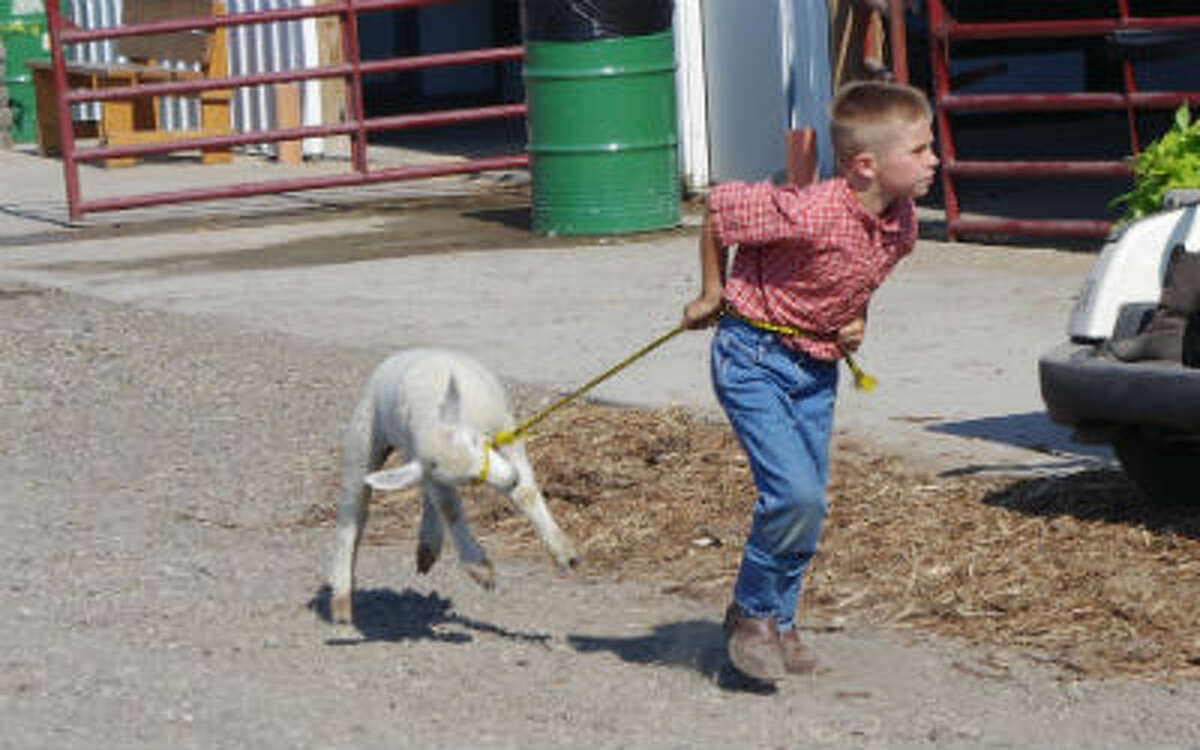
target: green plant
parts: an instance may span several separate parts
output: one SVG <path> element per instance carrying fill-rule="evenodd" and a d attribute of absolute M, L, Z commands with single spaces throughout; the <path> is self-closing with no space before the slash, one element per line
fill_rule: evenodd
<path fill-rule="evenodd" d="M 1167 191 L 1177 188 L 1200 188 L 1200 120 L 1193 121 L 1186 103 L 1175 112 L 1174 126 L 1133 158 L 1134 188 L 1112 200 L 1111 205 L 1125 204 L 1126 209 L 1121 221 L 1133 220 L 1161 210 L 1163 198 Z"/>

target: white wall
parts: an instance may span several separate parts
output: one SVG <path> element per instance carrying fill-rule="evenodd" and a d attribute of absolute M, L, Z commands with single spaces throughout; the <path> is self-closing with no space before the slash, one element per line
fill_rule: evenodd
<path fill-rule="evenodd" d="M 685 188 L 692 192 L 707 188 L 712 183 L 731 179 L 754 180 L 782 177 L 786 170 L 786 133 L 789 128 L 814 127 L 818 135 L 818 155 L 822 175 L 832 173 L 832 161 L 827 108 L 830 95 L 827 0 L 677 0 L 675 26 L 678 69 L 680 161 Z"/>
<path fill-rule="evenodd" d="M 705 80 L 703 23 L 700 0 L 676 0 L 674 11 L 674 34 L 676 54 L 677 126 L 679 145 L 678 159 L 684 193 L 702 192 L 710 184 L 707 90 Z"/>
<path fill-rule="evenodd" d="M 786 104 L 780 3 L 774 0 L 708 0 L 703 5 L 705 79 L 707 85 L 710 177 L 715 182 L 734 179 L 757 180 L 769 178 L 785 166 L 786 132 L 789 120 Z"/>

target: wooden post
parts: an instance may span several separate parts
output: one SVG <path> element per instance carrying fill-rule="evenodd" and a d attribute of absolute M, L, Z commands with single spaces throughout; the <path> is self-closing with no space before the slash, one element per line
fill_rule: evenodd
<path fill-rule="evenodd" d="M 206 135 L 228 135 L 232 133 L 231 112 L 232 88 L 200 92 L 201 130 Z M 205 63 L 206 75 L 211 78 L 219 78 L 228 77 L 229 72 L 228 59 L 228 28 L 219 27 L 213 30 Z M 233 159 L 232 148 L 224 147 L 202 149 L 202 164 L 218 164 L 231 163 Z M 224 15 L 226 11 L 226 4 L 218 0 L 212 6 L 212 15 Z"/>
<path fill-rule="evenodd" d="M 100 139 L 107 145 L 114 145 L 121 134 L 132 134 L 135 129 L 138 110 L 133 99 L 113 99 L 105 102 L 101 108 Z M 133 74 L 125 76 L 108 76 L 98 77 L 97 89 L 129 86 L 136 82 Z M 105 159 L 104 163 L 107 168 L 128 168 L 136 165 L 138 161 L 136 157 L 117 157 Z"/>
<path fill-rule="evenodd" d="M 294 83 L 283 83 L 274 85 L 276 127 L 280 129 L 298 128 L 301 124 L 301 114 L 299 86 Z M 301 140 L 290 140 L 277 142 L 277 158 L 280 163 L 295 164 L 301 162 L 303 157 Z"/>
<path fill-rule="evenodd" d="M 322 79 L 319 85 L 321 93 L 321 123 L 328 124 L 344 122 L 346 118 L 347 102 L 346 87 L 343 78 Z M 319 65 L 329 65 L 343 62 L 341 35 L 341 20 L 339 16 L 326 16 L 317 20 L 317 27 L 319 58 Z M 325 146 L 325 153 L 335 153 L 338 149 L 347 150 L 348 136 L 327 136 Z M 318 4 L 326 4 L 336 0 L 318 0 Z"/>
<path fill-rule="evenodd" d="M 818 176 L 816 132 L 812 127 L 802 129 L 789 129 L 787 133 L 787 178 L 789 183 L 801 186 L 806 186 L 816 181 Z"/>

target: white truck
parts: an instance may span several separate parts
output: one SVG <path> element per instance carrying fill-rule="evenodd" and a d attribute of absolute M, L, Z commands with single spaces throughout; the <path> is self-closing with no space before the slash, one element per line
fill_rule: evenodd
<path fill-rule="evenodd" d="M 1142 333 L 1160 306 L 1164 280 L 1173 253 L 1200 254 L 1200 189 L 1170 192 L 1164 203 L 1164 210 L 1129 224 L 1110 236 L 1085 280 L 1068 325 L 1069 340 L 1039 358 L 1039 374 L 1042 398 L 1053 421 L 1073 427 L 1075 440 L 1110 443 L 1125 473 L 1151 501 L 1166 503 L 1200 503 L 1200 364 L 1188 358 L 1124 361 L 1113 354 L 1119 342 Z M 1187 318 L 1187 325 L 1200 329 L 1200 309 Z M 1189 336 L 1200 334 L 1200 330 L 1189 330 Z"/>

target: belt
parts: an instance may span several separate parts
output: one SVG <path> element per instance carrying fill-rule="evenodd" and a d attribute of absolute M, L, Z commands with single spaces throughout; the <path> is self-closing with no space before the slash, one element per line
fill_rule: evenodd
<path fill-rule="evenodd" d="M 821 339 L 825 337 L 836 341 L 836 336 L 828 337 L 796 327 L 753 319 L 746 316 L 739 312 L 726 302 L 722 302 L 721 314 L 738 320 L 758 329 L 789 336 Z M 857 363 L 850 351 L 838 344 L 838 348 L 854 376 L 856 388 L 869 392 L 873 390 L 877 383 L 876 379 L 862 370 Z"/>
<path fill-rule="evenodd" d="M 836 337 L 823 335 L 797 327 L 754 319 L 744 315 L 726 302 L 721 306 L 721 314 L 738 320 L 755 328 L 787 336 L 817 339 L 832 339 Z"/>

